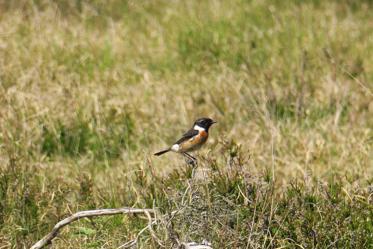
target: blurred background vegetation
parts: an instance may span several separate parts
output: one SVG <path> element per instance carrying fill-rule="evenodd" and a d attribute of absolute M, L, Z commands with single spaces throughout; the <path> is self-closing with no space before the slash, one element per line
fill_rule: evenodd
<path fill-rule="evenodd" d="M 174 235 L 184 241 L 208 239 L 216 248 L 337 248 L 373 248 L 373 220 L 372 193 L 373 171 L 373 1 L 337 1 L 262 0 L 152 1 L 45 1 L 0 1 L 0 248 L 26 248 L 46 234 L 59 220 L 79 210 L 126 206 L 156 208 L 166 217 L 174 210 L 182 210 L 165 225 L 158 225 L 156 232 L 168 247 L 172 247 Z M 54 242 L 54 248 L 116 248 L 135 236 L 148 222 L 137 217 L 106 217 L 90 220 L 82 220 L 67 228 Z M 198 153 L 199 163 L 195 179 L 181 157 L 173 154 L 154 159 L 152 153 L 173 143 L 200 116 L 208 116 L 220 122 L 211 129 L 209 143 Z M 139 242 L 139 248 L 153 248 L 157 245 L 146 232 Z"/>

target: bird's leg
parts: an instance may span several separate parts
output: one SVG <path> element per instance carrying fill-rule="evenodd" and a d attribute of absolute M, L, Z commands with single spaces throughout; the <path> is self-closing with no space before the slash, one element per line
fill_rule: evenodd
<path fill-rule="evenodd" d="M 186 152 L 184 152 L 183 155 L 188 159 L 189 159 L 187 162 L 187 163 L 192 165 L 195 166 L 197 165 L 197 159 L 188 153 Z"/>
<path fill-rule="evenodd" d="M 192 160 L 197 161 L 197 159 L 188 153 L 186 152 L 184 152 L 186 156 L 187 156 L 192 159 Z"/>
<path fill-rule="evenodd" d="M 194 160 L 185 153 L 183 153 L 183 155 L 185 158 L 187 164 L 189 164 L 193 163 Z"/>

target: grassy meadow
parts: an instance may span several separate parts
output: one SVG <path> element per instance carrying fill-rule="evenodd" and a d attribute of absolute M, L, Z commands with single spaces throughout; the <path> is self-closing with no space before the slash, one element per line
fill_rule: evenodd
<path fill-rule="evenodd" d="M 28 248 L 50 231 L 58 221 L 78 211 L 91 209 L 124 207 L 153 208 L 157 210 L 157 223 L 153 227 L 159 242 L 147 230 L 139 237 L 137 248 L 175 248 L 179 241 L 210 241 L 215 248 L 373 248 L 373 1 L 265 0 L 216 0 L 94 1 L 0 0 L 0 248 Z M 143 215 L 119 215 L 80 220 L 65 227 L 50 248 L 117 248 L 135 237 L 149 223 Z M 154 158 L 153 153 L 170 145 L 191 126 L 195 118 L 207 116 L 219 121 L 211 130 L 208 143 L 196 155 L 200 164 L 193 170 L 180 155 L 170 154 Z"/>

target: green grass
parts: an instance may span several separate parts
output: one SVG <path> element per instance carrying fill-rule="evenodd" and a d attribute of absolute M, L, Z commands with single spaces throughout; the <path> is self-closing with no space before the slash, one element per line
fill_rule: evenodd
<path fill-rule="evenodd" d="M 154 231 L 169 249 L 177 238 L 184 241 L 207 239 L 217 248 L 373 248 L 372 228 L 373 140 L 373 14 L 371 1 L 241 1 L 123 1 L 111 0 L 106 2 L 98 1 L 13 1 L 0 4 L 0 248 L 27 248 L 48 232 L 59 220 L 79 210 L 128 206 L 156 208 L 162 217 Z M 66 227 L 54 243 L 54 248 L 116 248 L 135 236 L 148 222 L 140 216 L 119 216 L 82 220 Z M 197 154 L 200 164 L 195 177 L 180 156 L 169 154 L 155 159 L 152 154 L 174 142 L 200 116 L 210 116 L 219 122 L 212 128 L 208 144 Z M 146 231 L 139 239 L 139 248 L 153 248 L 159 246 Z M 180 211 L 171 219 L 171 213 L 176 210 Z"/>

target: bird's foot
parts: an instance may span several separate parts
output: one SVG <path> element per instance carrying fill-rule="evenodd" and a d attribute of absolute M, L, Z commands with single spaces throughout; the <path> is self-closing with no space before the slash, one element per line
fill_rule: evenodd
<path fill-rule="evenodd" d="M 194 159 L 187 157 L 186 156 L 185 160 L 187 164 L 193 167 L 196 167 L 197 165 L 197 159 Z"/>
<path fill-rule="evenodd" d="M 191 155 L 185 152 L 184 154 L 185 158 L 187 164 L 192 166 L 195 167 L 197 166 L 197 159 Z"/>

